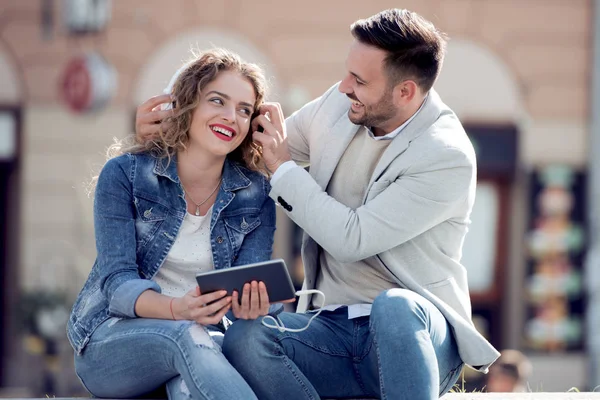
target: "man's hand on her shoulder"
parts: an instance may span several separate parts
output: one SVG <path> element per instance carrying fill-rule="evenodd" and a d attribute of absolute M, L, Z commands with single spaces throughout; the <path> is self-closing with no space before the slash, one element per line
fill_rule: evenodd
<path fill-rule="evenodd" d="M 158 134 L 160 127 L 164 132 L 168 127 L 168 122 L 165 121 L 166 118 L 173 115 L 173 109 L 164 109 L 160 106 L 164 104 L 171 104 L 173 101 L 171 94 L 165 94 L 153 97 L 143 103 L 137 108 L 136 115 L 135 128 L 136 140 L 142 143 L 147 140 L 150 140 Z"/>
<path fill-rule="evenodd" d="M 288 148 L 286 131 L 285 126 L 285 119 L 281 107 L 279 103 L 265 103 L 260 108 L 260 115 L 252 121 L 253 140 L 262 147 L 262 153 L 266 167 L 273 173 L 284 163 L 292 159 Z M 262 133 L 258 128 L 262 127 Z"/>

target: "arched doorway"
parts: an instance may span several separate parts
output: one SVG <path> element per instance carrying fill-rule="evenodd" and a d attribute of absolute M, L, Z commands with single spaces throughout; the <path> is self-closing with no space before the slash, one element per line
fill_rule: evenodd
<path fill-rule="evenodd" d="M 269 82 L 269 98 L 276 101 L 280 95 L 279 83 L 273 65 L 260 49 L 244 38 L 225 31 L 210 29 L 195 29 L 172 37 L 155 52 L 142 67 L 133 90 L 133 105 L 136 106 L 153 96 L 161 93 L 176 70 L 191 57 L 190 49 L 197 49 L 204 50 L 215 47 L 222 47 L 235 52 L 241 56 L 244 60 L 255 63 L 264 68 Z"/>

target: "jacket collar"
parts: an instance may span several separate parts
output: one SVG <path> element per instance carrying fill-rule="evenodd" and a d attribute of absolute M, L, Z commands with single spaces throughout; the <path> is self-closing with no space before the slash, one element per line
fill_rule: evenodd
<path fill-rule="evenodd" d="M 247 187 L 251 184 L 251 180 L 244 173 L 241 166 L 236 162 L 231 160 L 227 157 L 225 160 L 223 168 L 221 188 L 226 191 L 235 191 Z M 177 157 L 173 156 L 170 160 L 165 157 L 155 159 L 155 163 L 153 171 L 156 175 L 164 177 L 180 185 L 180 180 L 177 173 Z"/>

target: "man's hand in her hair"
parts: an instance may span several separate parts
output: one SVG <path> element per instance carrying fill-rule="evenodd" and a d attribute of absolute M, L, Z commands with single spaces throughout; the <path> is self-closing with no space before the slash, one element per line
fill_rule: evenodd
<path fill-rule="evenodd" d="M 141 142 L 151 139 L 157 135 L 160 127 L 164 132 L 167 128 L 167 122 L 163 121 L 169 116 L 173 115 L 173 109 L 162 109 L 161 105 L 166 104 L 171 104 L 173 101 L 171 94 L 165 94 L 153 97 L 143 103 L 137 108 L 135 126 L 136 139 Z"/>

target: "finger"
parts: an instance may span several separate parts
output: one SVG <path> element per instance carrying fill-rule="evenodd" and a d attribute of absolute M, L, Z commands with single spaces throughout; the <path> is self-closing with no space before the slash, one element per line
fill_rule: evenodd
<path fill-rule="evenodd" d="M 200 317 L 194 320 L 200 324 L 205 325 L 217 324 L 220 320 L 221 321 L 223 317 L 229 310 L 231 308 L 229 304 L 227 306 L 223 308 L 218 312 L 215 314 L 210 316 Z"/>
<path fill-rule="evenodd" d="M 159 124 L 143 123 L 137 123 L 136 126 L 136 133 L 138 137 L 139 138 L 143 138 L 148 136 L 152 137 L 158 134 L 161 127 Z"/>
<path fill-rule="evenodd" d="M 225 290 L 219 290 L 221 291 L 217 291 L 206 294 L 202 294 L 198 297 L 195 300 L 193 304 L 198 306 L 208 304 L 220 299 L 221 299 L 228 294 Z"/>
<path fill-rule="evenodd" d="M 264 132 L 271 136 L 272 136 L 280 140 L 284 140 L 281 132 L 282 128 L 282 125 L 277 125 L 272 122 L 262 115 L 255 118 L 252 122 L 252 131 L 259 131 L 258 126 L 262 127 Z"/>
<path fill-rule="evenodd" d="M 159 124 L 151 123 L 138 124 L 136 127 L 137 136 L 143 138 L 147 137 L 152 138 L 158 136 L 159 130 L 162 130 L 162 132 L 166 132 L 174 124 L 170 119 Z"/>
<path fill-rule="evenodd" d="M 266 130 L 268 128 L 272 130 L 273 126 L 271 122 L 264 115 L 260 115 L 258 116 L 252 120 L 251 126 L 253 131 L 257 131 L 259 126 L 263 127 Z"/>
<path fill-rule="evenodd" d="M 265 112 L 269 113 L 271 123 L 279 130 L 283 125 L 285 123 L 285 119 L 283 113 L 280 103 L 274 102 L 269 102 L 264 104 L 261 108 L 261 115 L 264 106 Z"/>
<path fill-rule="evenodd" d="M 157 110 L 144 113 L 137 114 L 137 119 L 138 125 L 147 124 L 155 124 L 164 120 L 169 117 L 173 116 L 173 109 L 167 110 Z"/>
<path fill-rule="evenodd" d="M 277 139 L 274 137 L 265 133 L 266 132 L 261 132 L 255 131 L 252 135 L 253 140 L 261 145 L 263 149 L 271 149 L 275 147 L 277 147 Z"/>
<path fill-rule="evenodd" d="M 229 304 L 229 298 L 225 298 L 214 302 L 209 305 L 197 304 L 190 305 L 190 314 L 193 319 L 201 318 L 210 316 L 217 312 L 221 308 Z"/>
<path fill-rule="evenodd" d="M 232 304 L 232 309 L 235 317 L 238 318 L 241 314 L 241 306 L 239 303 L 239 295 L 237 291 L 237 290 L 233 292 L 231 304 Z"/>
<path fill-rule="evenodd" d="M 255 280 L 251 282 L 250 305 L 250 315 L 249 315 L 251 319 L 255 319 L 259 316 L 261 312 L 260 303 L 260 299 L 259 295 L 258 284 Z"/>
<path fill-rule="evenodd" d="M 246 317 L 246 319 L 249 314 L 250 308 L 250 284 L 246 283 L 243 288 L 242 296 L 241 309 L 242 315 Z"/>
<path fill-rule="evenodd" d="M 231 296 L 228 296 L 224 298 L 209 305 L 207 305 L 201 308 L 202 313 L 206 316 L 210 316 L 216 313 L 224 307 L 230 306 L 231 302 Z"/>
<path fill-rule="evenodd" d="M 258 283 L 258 288 L 260 299 L 260 305 L 261 315 L 264 315 L 268 313 L 270 305 L 269 298 L 266 286 L 262 281 Z"/>
<path fill-rule="evenodd" d="M 164 94 L 155 96 L 147 100 L 143 103 L 137 107 L 138 112 L 143 111 L 141 112 L 145 113 L 149 112 L 159 105 L 164 104 L 172 103 L 173 99 L 170 94 Z"/>

